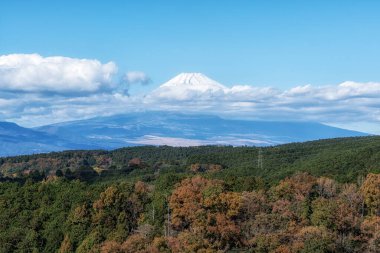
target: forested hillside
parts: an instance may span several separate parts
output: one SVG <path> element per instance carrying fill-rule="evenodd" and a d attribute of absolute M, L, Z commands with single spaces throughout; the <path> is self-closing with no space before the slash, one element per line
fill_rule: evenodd
<path fill-rule="evenodd" d="M 215 177 L 222 179 L 226 177 L 261 177 L 269 183 L 274 183 L 298 171 L 307 172 L 315 176 L 327 176 L 342 182 L 355 182 L 359 176 L 364 176 L 371 172 L 380 172 L 380 137 L 373 137 L 341 138 L 299 143 L 295 143 L 264 148 L 248 147 L 216 146 L 185 147 L 153 146 L 132 147 L 119 149 L 112 151 L 69 151 L 23 156 L 0 158 L 0 173 L 5 177 L 21 177 L 31 174 L 41 174 L 45 177 L 55 175 L 57 170 L 61 173 L 68 173 L 68 177 L 86 177 L 93 180 L 103 180 L 113 175 L 119 178 L 131 179 L 131 177 L 140 176 L 148 177 L 152 174 L 163 173 L 167 171 L 173 171 L 183 173 L 189 173 L 189 168 L 195 164 L 217 164 L 223 168 Z M 138 164 L 133 164 L 133 159 L 138 159 Z"/>
<path fill-rule="evenodd" d="M 362 137 L 360 138 L 334 139 L 261 148 L 245 147 L 224 147 L 212 146 L 185 148 L 161 147 L 140 147 L 126 148 L 113 151 L 75 151 L 4 158 L 0 160 L 2 174 L 0 186 L 0 252 L 330 252 L 380 252 L 380 137 Z"/>

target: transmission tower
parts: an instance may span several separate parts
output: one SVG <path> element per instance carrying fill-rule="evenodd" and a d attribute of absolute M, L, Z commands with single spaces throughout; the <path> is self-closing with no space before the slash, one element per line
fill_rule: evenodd
<path fill-rule="evenodd" d="M 261 170 L 263 170 L 263 157 L 262 150 L 260 147 L 258 154 L 257 167 Z"/>

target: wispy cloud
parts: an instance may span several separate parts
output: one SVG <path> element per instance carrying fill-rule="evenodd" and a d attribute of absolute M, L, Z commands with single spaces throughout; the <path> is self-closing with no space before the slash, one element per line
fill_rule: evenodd
<path fill-rule="evenodd" d="M 151 78 L 145 73 L 141 71 L 130 71 L 125 73 L 122 79 L 123 81 L 124 82 L 129 85 L 136 84 L 141 84 L 146 85 L 150 83 L 151 83 Z"/>
<path fill-rule="evenodd" d="M 152 81 L 150 77 L 144 72 L 140 71 L 128 71 L 122 76 L 119 87 L 118 91 L 129 96 L 129 91 L 132 85 L 138 85 L 136 84 L 143 85 L 147 85 L 151 83 Z"/>

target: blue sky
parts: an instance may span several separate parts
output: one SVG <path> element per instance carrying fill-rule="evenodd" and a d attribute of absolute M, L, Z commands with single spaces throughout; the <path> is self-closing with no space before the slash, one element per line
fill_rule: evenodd
<path fill-rule="evenodd" d="M 5 0 L 0 2 L 0 54 L 21 53 L 38 53 L 44 56 L 60 55 L 78 58 L 96 58 L 103 62 L 108 61 L 115 61 L 121 70 L 140 70 L 149 74 L 157 86 L 180 72 L 202 72 L 227 85 L 240 84 L 265 85 L 288 88 L 292 86 L 311 83 L 317 85 L 334 84 L 349 80 L 361 82 L 380 80 L 380 14 L 380 1 L 373 0 L 299 1 L 217 1 L 158 1 L 33 1 Z"/>
<path fill-rule="evenodd" d="M 314 87 L 308 93 L 323 93 L 327 89 L 319 87 L 329 86 L 329 92 L 343 92 L 330 87 L 349 81 L 361 84 L 342 87 L 348 98 L 356 97 L 355 103 L 362 111 L 351 112 L 347 106 L 352 100 L 339 101 L 330 106 L 330 97 L 324 98 L 325 107 L 331 106 L 337 114 L 323 118 L 317 105 L 319 97 L 309 98 L 313 101 L 300 102 L 305 117 L 292 117 L 297 120 L 313 120 L 365 131 L 376 132 L 380 119 L 379 105 L 368 99 L 369 93 L 377 95 L 377 85 L 380 81 L 380 1 L 374 0 L 254 1 L 243 0 L 229 1 L 136 1 L 38 1 L 2 0 L 0 4 L 0 55 L 19 54 L 37 54 L 43 57 L 54 56 L 93 60 L 105 65 L 110 62 L 116 67 L 105 66 L 116 83 L 126 72 L 139 71 L 153 81 L 148 85 L 131 85 L 129 99 L 139 100 L 138 94 L 148 93 L 172 77 L 182 72 L 201 72 L 230 88 L 237 85 L 247 85 L 264 89 L 270 87 L 281 92 L 276 94 L 278 100 L 291 93 L 292 89 L 310 84 Z M 56 89 L 41 90 L 46 86 L 30 89 L 8 88 L 15 84 L 0 80 L 0 107 L 4 108 L 0 114 L 0 119 L 12 120 L 24 125 L 31 125 L 92 116 L 100 114 L 82 101 L 75 112 L 60 112 L 57 107 L 64 108 L 68 99 L 86 100 L 82 93 L 91 91 L 91 99 L 96 100 L 93 96 L 102 96 L 106 104 L 110 102 L 105 96 L 112 90 L 121 90 L 113 84 L 108 87 L 88 84 L 81 94 L 74 95 L 72 90 L 59 93 Z M 117 103 L 126 102 L 125 108 L 135 108 L 135 102 L 119 96 Z M 9 100 L 15 98 L 35 101 L 29 104 Z M 248 110 L 247 116 L 264 115 L 253 110 Z M 100 81 L 95 73 L 87 82 Z M 41 117 L 47 111 L 51 113 L 50 120 Z M 61 105 L 53 104 L 57 97 L 62 98 Z M 102 76 L 100 82 L 110 83 L 106 76 Z M 293 105 L 288 112 L 299 113 Z M 104 71 L 102 67 L 92 71 Z M 16 105 L 17 111 L 9 108 Z M 338 114 L 340 119 L 333 122 Z"/>

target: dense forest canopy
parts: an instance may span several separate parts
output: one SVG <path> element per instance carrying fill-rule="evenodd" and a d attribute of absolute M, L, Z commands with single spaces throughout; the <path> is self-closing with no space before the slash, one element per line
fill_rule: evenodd
<path fill-rule="evenodd" d="M 265 148 L 212 146 L 181 148 L 149 146 L 119 149 L 114 151 L 75 151 L 4 158 L 0 158 L 0 252 L 330 252 L 380 252 L 380 137 L 363 137 L 325 140 L 290 144 Z"/>

